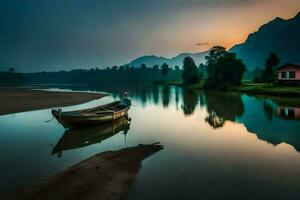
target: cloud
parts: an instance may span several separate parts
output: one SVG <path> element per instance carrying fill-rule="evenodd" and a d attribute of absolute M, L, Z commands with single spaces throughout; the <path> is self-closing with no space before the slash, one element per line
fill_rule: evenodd
<path fill-rule="evenodd" d="M 198 46 L 206 46 L 210 44 L 207 42 L 201 42 L 196 44 Z"/>

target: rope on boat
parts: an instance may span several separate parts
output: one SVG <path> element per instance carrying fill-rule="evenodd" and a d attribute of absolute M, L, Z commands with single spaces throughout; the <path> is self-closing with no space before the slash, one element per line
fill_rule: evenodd
<path fill-rule="evenodd" d="M 54 116 L 49 120 L 44 121 L 47 123 L 51 122 L 54 118 Z"/>
<path fill-rule="evenodd" d="M 58 114 L 60 121 L 61 119 L 62 109 L 58 109 L 57 112 L 58 110 Z M 47 120 L 44 122 L 48 123 L 52 121 L 55 117 L 54 115 L 50 120 Z"/>

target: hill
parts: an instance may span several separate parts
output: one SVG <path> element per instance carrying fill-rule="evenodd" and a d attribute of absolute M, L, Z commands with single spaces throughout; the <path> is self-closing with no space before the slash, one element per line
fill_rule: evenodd
<path fill-rule="evenodd" d="M 300 11 L 295 17 L 287 20 L 281 18 L 277 18 L 264 25 L 260 27 L 258 31 L 253 33 L 249 35 L 247 39 L 244 43 L 237 45 L 230 49 L 231 52 L 237 53 L 238 57 L 243 60 L 246 65 L 247 65 L 248 69 L 252 69 L 256 67 L 260 67 L 264 66 L 265 61 L 270 52 L 274 52 L 278 54 L 281 59 L 281 63 L 289 62 L 296 63 L 300 63 Z"/>
<path fill-rule="evenodd" d="M 189 56 L 194 59 L 195 63 L 198 65 L 205 62 L 205 57 L 208 53 L 208 51 L 204 51 L 206 52 L 194 53 L 183 53 L 171 58 L 164 57 L 160 56 L 151 55 L 147 56 L 143 56 L 136 59 L 125 65 L 136 67 L 140 67 L 142 64 L 146 64 L 148 68 L 149 67 L 153 67 L 155 65 L 159 65 L 160 67 L 163 63 L 167 63 L 170 67 L 175 67 L 176 65 L 180 67 L 182 67 L 183 59 L 188 56 Z"/>

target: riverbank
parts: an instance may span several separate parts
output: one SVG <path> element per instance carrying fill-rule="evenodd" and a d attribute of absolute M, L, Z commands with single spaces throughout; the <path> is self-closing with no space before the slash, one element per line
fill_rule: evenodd
<path fill-rule="evenodd" d="M 278 85 L 259 83 L 248 83 L 244 82 L 239 86 L 232 86 L 223 91 L 233 91 L 240 92 L 248 94 L 257 95 L 275 96 L 290 97 L 300 97 L 300 86 L 284 85 Z M 204 86 L 204 81 L 201 82 L 197 84 L 189 85 L 185 85 L 181 82 L 172 82 L 165 81 L 161 82 L 157 82 L 154 84 L 157 84 L 165 86 L 174 86 L 183 87 L 189 89 L 194 89 L 203 90 Z"/>
<path fill-rule="evenodd" d="M 124 199 L 131 184 L 134 180 L 141 166 L 142 160 L 163 149 L 163 146 L 158 144 L 153 144 L 149 145 L 141 145 L 120 150 L 101 153 L 96 155 L 73 166 L 64 171 L 57 174 L 49 178 L 39 185 L 28 187 L 16 194 L 12 199 L 32 200 L 69 199 L 69 200 L 76 199 L 84 200 L 105 199 L 115 200 Z"/>
<path fill-rule="evenodd" d="M 86 102 L 106 96 L 103 94 L 95 93 L 73 92 L 56 92 L 48 91 L 34 90 L 19 88 L 0 88 L 0 115 L 28 111 L 42 109 L 50 108 L 54 107 L 67 106 L 78 104 Z"/>
<path fill-rule="evenodd" d="M 229 90 L 234 91 L 236 91 L 249 94 L 258 95 L 276 96 L 289 97 L 300 97 L 300 88 L 299 86 L 281 85 L 263 84 L 257 83 L 243 83 L 239 86 L 236 86 L 229 88 Z"/>

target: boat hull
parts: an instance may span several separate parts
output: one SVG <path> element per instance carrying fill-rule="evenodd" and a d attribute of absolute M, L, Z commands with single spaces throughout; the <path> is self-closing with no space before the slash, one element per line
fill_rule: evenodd
<path fill-rule="evenodd" d="M 88 126 L 97 125 L 113 121 L 122 117 L 127 116 L 127 113 L 130 107 L 128 107 L 120 111 L 113 112 L 102 114 L 104 113 L 89 115 L 69 115 L 68 113 L 60 112 L 56 110 L 51 110 L 52 114 L 64 127 L 65 128 L 75 128 Z"/>

